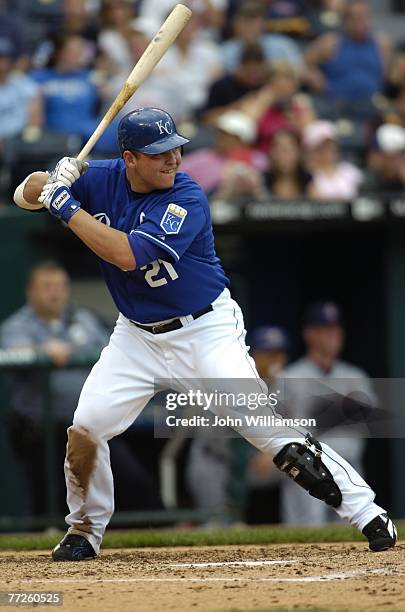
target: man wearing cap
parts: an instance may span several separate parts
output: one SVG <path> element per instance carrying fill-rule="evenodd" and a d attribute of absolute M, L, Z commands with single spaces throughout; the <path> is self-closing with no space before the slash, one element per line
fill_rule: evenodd
<path fill-rule="evenodd" d="M 248 192 L 251 197 L 261 197 L 261 188 L 260 172 L 264 171 L 267 164 L 265 155 L 251 148 L 256 138 L 256 122 L 246 114 L 237 110 L 230 110 L 218 116 L 215 121 L 214 142 L 213 147 L 199 149 L 185 156 L 182 166 L 183 170 L 199 183 L 207 195 L 219 197 L 217 190 L 221 192 L 222 197 L 226 197 L 231 190 L 236 199 L 240 193 Z"/>
<path fill-rule="evenodd" d="M 212 399 L 210 405 L 196 403 L 201 410 L 209 408 L 216 416 L 236 417 L 239 406 L 213 401 L 216 392 L 238 394 L 243 381 L 242 418 L 233 420 L 232 427 L 258 449 L 273 456 L 275 465 L 284 473 L 295 477 L 296 484 L 335 509 L 338 514 L 360 529 L 368 539 L 371 550 L 385 550 L 395 545 L 396 533 L 392 522 L 374 501 L 375 494 L 350 465 L 331 448 L 320 443 L 299 427 L 267 424 L 273 415 L 267 386 L 260 378 L 244 340 L 245 334 L 243 316 L 239 306 L 230 296 L 229 281 L 216 255 L 208 201 L 199 185 L 180 169 L 182 146 L 189 141 L 178 133 L 172 117 L 165 110 L 147 107 L 129 113 L 121 119 L 117 130 L 121 158 L 108 160 L 92 160 L 88 166 L 76 158 L 62 158 L 52 173 L 34 172 L 15 190 L 15 202 L 24 208 L 34 210 L 44 206 L 98 256 L 102 273 L 119 312 L 117 323 L 108 344 L 85 382 L 68 436 L 65 470 L 69 513 L 67 517 L 68 533 L 52 552 L 54 561 L 78 561 L 97 557 L 105 529 L 114 511 L 113 481 L 108 442 L 128 428 L 158 391 L 175 388 L 176 396 L 185 392 L 209 392 Z M 245 418 L 251 395 L 264 397 L 264 424 L 257 427 Z"/>
<path fill-rule="evenodd" d="M 405 129 L 400 125 L 386 123 L 380 126 L 377 130 L 375 136 L 375 142 L 368 155 L 368 170 L 363 188 L 364 193 L 387 195 L 398 195 L 402 194 L 405 187 Z"/>
<path fill-rule="evenodd" d="M 348 427 L 336 426 L 336 418 L 342 418 L 341 412 L 334 413 L 331 404 L 322 402 L 322 397 L 333 398 L 339 411 L 340 399 L 353 392 L 366 394 L 372 404 L 375 398 L 368 375 L 359 368 L 339 359 L 344 343 L 344 331 L 340 311 L 333 302 L 320 302 L 309 305 L 304 318 L 303 336 L 306 347 L 306 354 L 286 368 L 281 376 L 285 383 L 285 394 L 287 398 L 287 407 L 289 412 L 300 418 L 313 417 L 321 419 L 327 433 L 320 435 L 321 441 L 331 444 L 340 453 L 361 473 L 362 469 L 362 457 L 365 444 L 363 439 L 359 437 Z M 335 519 L 335 515 L 324 505 L 320 504 L 317 499 L 304 500 L 300 490 L 294 487 L 294 483 L 282 481 L 281 512 L 283 522 L 294 524 L 321 524 Z M 330 424 L 330 432 L 327 431 Z"/>

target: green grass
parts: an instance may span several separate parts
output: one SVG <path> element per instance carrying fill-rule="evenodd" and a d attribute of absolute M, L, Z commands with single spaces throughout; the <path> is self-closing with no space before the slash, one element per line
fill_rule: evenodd
<path fill-rule="evenodd" d="M 103 548 L 129 548 L 187 546 L 233 545 L 295 543 L 348 542 L 355 541 L 365 541 L 364 537 L 354 528 L 339 525 L 316 528 L 284 527 L 275 526 L 263 527 L 230 528 L 214 529 L 175 529 L 171 530 L 149 529 L 125 531 L 117 530 L 107 531 L 103 543 Z M 27 534 L 0 535 L 0 550 L 47 550 L 53 547 L 61 538 L 62 534 L 49 534 L 45 533 Z M 405 538 L 405 521 L 398 523 L 400 538 Z"/>

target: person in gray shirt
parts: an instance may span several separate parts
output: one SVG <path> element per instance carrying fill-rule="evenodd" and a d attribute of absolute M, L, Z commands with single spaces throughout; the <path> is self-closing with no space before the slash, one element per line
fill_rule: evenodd
<path fill-rule="evenodd" d="M 357 395 L 367 398 L 370 406 L 375 404 L 375 395 L 368 375 L 358 367 L 339 359 L 344 343 L 344 332 L 340 311 L 335 304 L 328 302 L 311 304 L 308 308 L 304 320 L 303 335 L 307 350 L 304 356 L 285 368 L 280 377 L 283 381 L 289 416 L 302 418 L 313 417 L 323 424 L 324 431 L 314 433 L 321 441 L 331 445 L 340 453 L 362 474 L 362 458 L 365 446 L 364 430 L 360 431 L 361 425 L 341 425 L 338 420 L 346 414 L 341 412 L 341 402 L 343 398 Z M 338 519 L 328 506 L 314 498 L 308 498 L 302 488 L 296 487 L 294 482 L 283 479 L 281 483 L 281 522 L 292 524 L 321 524 Z M 345 405 L 346 411 L 351 409 L 348 401 Z M 353 401 L 352 408 L 356 407 Z M 328 421 L 330 430 L 326 425 Z"/>
<path fill-rule="evenodd" d="M 50 393 L 54 427 L 56 460 L 63 463 L 66 440 L 66 429 L 71 421 L 84 382 L 88 375 L 89 368 L 65 369 L 72 356 L 83 351 L 97 355 L 108 342 L 109 332 L 95 314 L 85 308 L 74 308 L 69 304 L 70 292 L 68 275 L 60 265 L 51 261 L 45 261 L 33 267 L 29 275 L 26 291 L 27 302 L 0 325 L 0 344 L 3 349 L 29 348 L 46 355 L 57 367 L 50 374 Z M 40 372 L 33 370 L 25 370 L 11 375 L 11 403 L 10 432 L 14 451 L 23 464 L 31 491 L 33 514 L 43 514 L 46 497 L 44 471 L 44 453 L 43 390 Z M 62 504 L 65 496 L 63 480 L 58 487 Z M 62 468 L 56 471 L 62 474 Z"/>

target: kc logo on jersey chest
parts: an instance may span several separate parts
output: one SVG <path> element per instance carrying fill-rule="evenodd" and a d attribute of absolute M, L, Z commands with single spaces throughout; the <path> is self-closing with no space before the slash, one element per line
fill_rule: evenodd
<path fill-rule="evenodd" d="M 160 225 L 166 234 L 178 234 L 182 225 L 187 214 L 187 210 L 173 203 L 170 203 L 167 208 L 161 220 Z"/>
<path fill-rule="evenodd" d="M 161 120 L 155 122 L 159 130 L 159 134 L 161 135 L 164 133 L 168 134 L 166 135 L 171 135 L 173 132 L 173 127 L 170 121 L 163 122 L 162 118 Z"/>

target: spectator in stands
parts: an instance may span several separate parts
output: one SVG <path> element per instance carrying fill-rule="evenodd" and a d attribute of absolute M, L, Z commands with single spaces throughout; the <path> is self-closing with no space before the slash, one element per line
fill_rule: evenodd
<path fill-rule="evenodd" d="M 125 0 L 102 0 L 100 16 L 100 31 L 98 39 L 98 45 L 100 50 L 106 57 L 108 61 L 108 71 L 113 74 L 123 71 L 128 75 L 133 67 L 131 53 L 128 42 L 128 37 L 130 33 L 130 25 L 135 16 L 134 8 L 132 3 Z"/>
<path fill-rule="evenodd" d="M 219 48 L 215 41 L 204 39 L 198 18 L 193 16 L 177 38 L 175 42 L 168 50 L 156 68 L 156 79 L 159 86 L 170 92 L 170 96 L 173 100 L 170 105 L 177 105 L 177 110 L 174 114 L 177 120 L 185 120 L 193 118 L 196 111 L 205 105 L 210 85 L 222 75 L 222 60 Z M 181 97 L 177 94 L 181 91 Z"/>
<path fill-rule="evenodd" d="M 368 3 L 363 0 L 355 0 L 348 3 L 344 19 L 343 33 L 326 33 L 312 43 L 307 50 L 305 56 L 308 68 L 306 74 L 308 84 L 313 92 L 325 98 L 325 110 L 326 116 L 334 110 L 329 106 L 331 102 L 336 103 L 342 111 L 353 116 L 363 116 L 372 113 L 372 98 L 374 94 L 382 92 L 384 83 L 391 57 L 391 47 L 389 39 L 385 35 L 373 33 Z"/>
<path fill-rule="evenodd" d="M 291 130 L 281 129 L 273 134 L 271 141 L 269 156 L 269 169 L 265 174 L 265 184 L 271 196 L 283 199 L 294 199 L 308 195 L 312 180 L 312 176 L 304 167 L 301 156 L 301 150 L 300 139 L 297 133 Z"/>
<path fill-rule="evenodd" d="M 39 84 L 44 106 L 44 128 L 51 131 L 77 135 L 87 140 L 99 122 L 98 106 L 100 101 L 100 91 L 94 82 L 92 72 L 82 65 L 87 61 L 85 50 L 87 43 L 83 38 L 75 35 L 61 35 L 56 38 L 53 52 L 50 59 L 48 67 L 36 70 L 31 73 L 32 78 Z M 117 149 L 114 127 L 111 126 L 97 144 L 96 150 L 116 151 Z"/>
<path fill-rule="evenodd" d="M 6 36 L 0 36 L 0 152 L 4 149 L 7 139 L 14 137 L 31 128 L 38 129 L 42 122 L 42 108 L 38 85 L 24 73 L 14 70 L 16 55 L 16 49 L 12 40 Z"/>
<path fill-rule="evenodd" d="M 266 325 L 255 328 L 252 333 L 250 341 L 251 347 L 251 355 L 255 362 L 256 367 L 260 377 L 265 380 L 274 380 L 286 366 L 288 361 L 288 339 L 287 334 L 282 327 Z"/>
<path fill-rule="evenodd" d="M 268 68 L 266 58 L 260 44 L 256 43 L 252 43 L 244 46 L 241 55 L 239 64 L 234 71 L 222 77 L 211 85 L 202 118 L 205 122 L 213 124 L 218 116 L 229 110 L 239 110 L 248 106 L 254 101 L 258 91 L 265 85 L 268 75 Z"/>
<path fill-rule="evenodd" d="M 352 163 L 340 160 L 337 131 L 334 123 L 324 120 L 320 120 L 308 124 L 303 131 L 303 141 L 307 162 L 307 166 L 313 177 L 308 193 L 315 199 L 334 200 L 350 200 L 358 194 L 363 178 L 362 172 Z"/>
<path fill-rule="evenodd" d="M 60 20 L 55 23 L 50 23 L 46 33 L 42 38 L 34 53 L 32 65 L 35 68 L 42 68 L 46 66 L 54 49 L 55 41 L 57 43 L 59 36 L 78 36 L 86 41 L 86 45 L 83 45 L 81 67 L 88 67 L 93 66 L 97 52 L 97 47 L 98 27 L 96 21 L 92 19 L 87 9 L 85 0 L 64 0 L 62 6 L 62 12 Z"/>
<path fill-rule="evenodd" d="M 384 94 L 385 98 L 382 110 L 382 123 L 400 123 L 405 129 L 405 41 L 399 47 L 393 59 Z"/>
<path fill-rule="evenodd" d="M 220 38 L 220 32 L 225 22 L 225 15 L 228 5 L 231 0 L 188 0 L 184 3 L 191 8 L 195 16 L 197 16 L 208 37 L 217 40 Z M 145 0 L 141 2 L 140 11 L 140 16 L 145 17 L 153 21 L 155 33 L 159 28 L 164 20 L 177 3 L 177 0 Z"/>
<path fill-rule="evenodd" d="M 64 33 L 81 36 L 89 41 L 96 42 L 98 34 L 98 26 L 94 19 L 92 19 L 90 14 L 86 5 L 86 0 L 63 0 L 63 4 L 62 8 L 63 12 L 63 20 L 62 25 Z"/>
<path fill-rule="evenodd" d="M 18 13 L 17 10 L 10 10 L 8 4 L 5 0 L 0 0 L 0 40 L 5 38 L 10 41 L 13 47 L 15 64 L 16 68 L 22 70 L 26 70 L 29 65 L 29 51 L 27 48 L 25 38 L 25 34 L 29 26 Z"/>
<path fill-rule="evenodd" d="M 269 31 L 282 33 L 292 36 L 307 36 L 310 32 L 310 25 L 307 14 L 308 10 L 308 0 L 261 0 L 265 7 L 268 20 L 267 23 L 267 28 Z"/>
<path fill-rule="evenodd" d="M 311 25 L 311 36 L 318 36 L 327 32 L 336 31 L 341 29 L 343 18 L 347 5 L 347 0 L 313 0 L 311 3 L 310 19 Z"/>
<path fill-rule="evenodd" d="M 66 430 L 71 421 L 84 382 L 88 375 L 88 368 L 65 369 L 71 357 L 87 354 L 97 360 L 101 350 L 108 342 L 109 332 L 95 314 L 86 309 L 73 307 L 70 303 L 69 279 L 63 267 L 53 261 L 45 261 L 33 267 L 29 275 L 26 293 L 28 302 L 1 324 L 0 331 L 0 344 L 3 349 L 14 349 L 29 348 L 48 357 L 56 368 L 50 373 L 49 386 L 53 425 L 53 436 L 55 451 L 57 486 L 58 513 L 62 515 L 65 511 L 65 486 L 62 469 L 67 438 Z M 33 515 L 41 515 L 46 511 L 47 489 L 45 466 L 46 449 L 45 444 L 46 423 L 43 409 L 44 391 L 42 374 L 37 371 L 26 371 L 13 375 L 12 414 L 10 424 L 10 434 L 16 455 L 23 464 L 31 497 Z M 113 470 L 117 477 L 115 484 L 116 501 L 119 508 L 125 510 L 162 508 L 156 484 L 131 450 L 128 436 L 115 439 L 110 445 Z M 142 496 L 135 495 L 138 490 L 142 490 Z"/>
<path fill-rule="evenodd" d="M 50 376 L 50 390 L 55 428 L 55 446 L 59 467 L 55 472 L 62 474 L 63 457 L 67 438 L 66 431 L 76 407 L 80 392 L 88 373 L 88 368 L 69 370 L 63 369 L 72 355 L 93 351 L 96 358 L 108 341 L 108 332 L 93 313 L 87 310 L 69 306 L 69 279 L 64 269 L 54 262 L 46 261 L 34 267 L 30 273 L 26 291 L 27 303 L 2 323 L 0 330 L 0 342 L 3 349 L 31 348 L 40 354 L 45 354 L 57 368 Z M 12 396 L 12 412 L 11 430 L 13 445 L 18 457 L 23 463 L 27 477 L 27 485 L 30 489 L 34 514 L 41 514 L 45 511 L 47 485 L 44 473 L 44 417 L 42 409 L 43 402 L 41 376 L 39 372 L 25 371 L 15 375 Z M 61 505 L 65 496 L 64 480 L 60 476 L 58 498 Z M 58 509 L 61 513 L 65 510 L 63 505 Z"/>
<path fill-rule="evenodd" d="M 280 64 L 272 67 L 269 74 L 268 84 L 263 87 L 249 104 L 245 106 L 243 110 L 256 120 L 258 124 L 257 148 L 267 153 L 271 144 L 273 134 L 281 129 L 296 130 L 300 133 L 305 125 L 315 119 L 315 114 L 309 97 L 299 92 L 300 84 L 300 78 L 294 69 L 287 65 Z"/>
<path fill-rule="evenodd" d="M 375 400 L 369 377 L 360 368 L 339 359 L 344 345 L 344 330 L 341 314 L 337 306 L 330 302 L 321 302 L 309 305 L 304 318 L 303 335 L 306 347 L 306 355 L 288 366 L 281 375 L 290 417 L 297 418 L 319 417 L 315 408 L 321 409 L 321 416 L 325 414 L 325 406 L 316 406 L 316 399 L 321 402 L 324 395 L 326 399 L 327 409 L 332 410 L 332 399 L 333 395 L 342 398 L 352 393 L 364 393 L 372 405 Z M 296 491 L 297 487 L 292 486 L 290 481 L 282 479 L 281 484 L 281 514 L 283 523 L 300 524 L 320 524 L 336 520 L 337 516 L 330 508 L 315 498 L 310 498 L 308 506 L 304 503 L 303 489 Z M 347 460 L 358 472 L 362 473 L 362 460 L 365 444 L 365 439 L 348 428 L 337 424 L 331 433 L 319 435 L 319 440 L 329 444 L 333 444 L 338 453 L 344 453 Z"/>
<path fill-rule="evenodd" d="M 363 191 L 374 194 L 393 194 L 398 195 L 403 194 L 405 187 L 405 128 L 399 125 L 391 124 L 384 124 L 377 129 L 375 137 L 375 146 L 372 147 L 368 155 L 368 169 L 365 182 L 363 186 Z"/>
<path fill-rule="evenodd" d="M 184 157 L 182 164 L 182 169 L 198 182 L 207 194 L 212 196 L 215 192 L 216 197 L 229 197 L 258 191 L 261 185 L 260 172 L 266 168 L 266 160 L 265 156 L 251 148 L 256 136 L 256 126 L 253 120 L 240 111 L 229 111 L 217 117 L 215 125 L 214 146 L 197 150 Z"/>
<path fill-rule="evenodd" d="M 233 71 L 239 64 L 242 50 L 245 45 L 259 42 L 266 58 L 269 63 L 276 62 L 282 62 L 290 65 L 298 71 L 301 67 L 301 55 L 296 43 L 287 37 L 279 34 L 272 34 L 266 33 L 266 29 L 265 10 L 261 3 L 256 1 L 244 3 L 240 5 L 235 14 L 233 21 L 233 37 L 222 44 L 222 50 L 224 61 L 224 68 L 229 72 Z"/>

